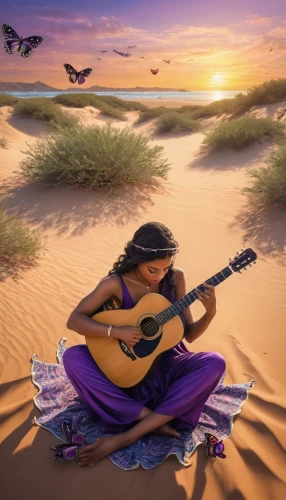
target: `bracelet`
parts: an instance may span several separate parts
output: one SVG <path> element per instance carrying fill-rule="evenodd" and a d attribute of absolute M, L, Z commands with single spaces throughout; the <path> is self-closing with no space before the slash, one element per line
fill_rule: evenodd
<path fill-rule="evenodd" d="M 108 330 L 108 337 L 111 338 L 111 331 L 113 327 L 113 325 L 109 325 Z"/>

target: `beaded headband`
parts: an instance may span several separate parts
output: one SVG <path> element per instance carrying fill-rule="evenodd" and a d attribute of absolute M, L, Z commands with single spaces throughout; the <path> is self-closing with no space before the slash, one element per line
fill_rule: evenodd
<path fill-rule="evenodd" d="M 148 248 L 132 243 L 133 246 L 147 252 L 167 251 L 176 251 L 176 254 L 179 250 L 179 247 L 167 248 L 162 248 L 156 249 L 152 248 Z"/>

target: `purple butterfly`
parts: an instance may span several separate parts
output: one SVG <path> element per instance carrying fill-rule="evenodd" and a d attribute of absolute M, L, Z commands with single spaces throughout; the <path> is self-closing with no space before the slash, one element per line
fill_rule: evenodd
<path fill-rule="evenodd" d="M 120 52 L 114 49 L 113 50 L 114 52 L 124 57 L 128 57 L 132 55 L 131 54 L 127 52 Z"/>
<path fill-rule="evenodd" d="M 224 446 L 223 442 L 218 440 L 216 437 L 209 433 L 205 433 L 206 440 L 207 444 L 207 448 L 206 453 L 208 458 L 212 458 L 219 457 L 224 459 L 227 456 L 223 453 L 224 449 Z"/>
<path fill-rule="evenodd" d="M 32 54 L 33 50 L 39 46 L 42 42 L 43 38 L 39 36 L 33 36 L 25 38 L 20 37 L 9 25 L 3 24 L 2 29 L 5 41 L 4 44 L 4 50 L 9 54 L 13 54 L 16 50 L 21 53 L 21 57 L 28 57 Z"/>
<path fill-rule="evenodd" d="M 84 436 L 77 431 L 77 419 L 75 416 L 71 424 L 65 421 L 62 424 L 62 439 L 66 441 L 66 443 L 60 444 L 55 446 L 51 448 L 53 451 L 57 451 L 54 456 L 54 461 L 58 461 L 65 458 L 65 459 L 70 460 L 76 457 L 78 449 L 84 442 Z"/>
<path fill-rule="evenodd" d="M 69 73 L 69 81 L 74 84 L 77 80 L 79 85 L 83 84 L 85 81 L 85 77 L 88 77 L 92 70 L 93 69 L 89 68 L 82 70 L 78 72 L 69 64 L 65 64 L 63 65 L 65 68 L 68 75 Z"/>

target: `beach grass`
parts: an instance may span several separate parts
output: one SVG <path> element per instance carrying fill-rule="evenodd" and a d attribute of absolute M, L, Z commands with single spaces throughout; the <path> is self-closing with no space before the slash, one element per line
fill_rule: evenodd
<path fill-rule="evenodd" d="M 170 112 L 162 114 L 161 116 L 157 118 L 156 123 L 156 129 L 158 133 L 171 133 L 169 132 L 178 133 L 184 131 L 192 132 L 196 131 L 200 128 L 200 124 L 190 116 L 186 114 L 174 111 L 170 111 Z"/>
<path fill-rule="evenodd" d="M 15 105 L 18 101 L 19 100 L 15 97 L 8 94 L 1 93 L 0 96 L 0 107 L 7 106 L 11 106 Z"/>
<path fill-rule="evenodd" d="M 79 126 L 74 129 L 62 129 L 59 133 L 40 139 L 33 145 L 29 145 L 29 149 L 26 153 L 28 157 L 20 163 L 20 167 L 24 175 L 30 180 L 50 185 L 62 185 L 71 186 L 82 185 L 88 188 L 96 188 L 108 186 L 115 186 L 149 180 L 154 176 L 166 179 L 169 168 L 167 161 L 162 155 L 164 147 L 153 144 L 148 136 L 136 133 L 129 127 L 119 130 L 109 125 L 104 126 L 93 126 L 87 127 Z"/>
<path fill-rule="evenodd" d="M 8 149 L 9 147 L 9 143 L 7 139 L 3 136 L 0 136 L 0 148 L 4 149 Z"/>
<path fill-rule="evenodd" d="M 39 231 L 34 229 L 32 230 L 25 225 L 22 221 L 15 216 L 7 214 L 5 204 L 3 202 L 0 207 L 0 260 L 11 261 L 15 262 L 21 259 L 28 259 L 36 257 L 42 248 Z"/>
<path fill-rule="evenodd" d="M 246 169 L 253 181 L 251 186 L 242 189 L 242 193 L 258 198 L 261 202 L 273 204 L 275 205 L 280 204 L 286 205 L 286 142 L 283 142 L 278 149 L 272 152 L 266 161 L 267 167 L 257 168 L 253 167 Z"/>
<path fill-rule="evenodd" d="M 110 116 L 123 121 L 127 121 L 124 112 L 136 110 L 143 111 L 148 108 L 139 102 L 131 101 L 120 99 L 114 96 L 100 96 L 88 93 L 86 94 L 67 94 L 59 95 L 53 98 L 54 103 L 63 105 L 69 107 L 81 108 L 87 106 L 92 106 L 97 109 L 100 110 L 102 115 Z"/>
<path fill-rule="evenodd" d="M 205 138 L 202 143 L 202 151 L 208 152 L 230 148 L 240 150 L 244 148 L 255 141 L 259 141 L 261 142 L 268 139 L 278 140 L 284 137 L 285 133 L 285 125 L 280 122 L 274 121 L 268 118 L 259 119 L 252 117 L 244 117 L 222 122 L 207 133 Z"/>
<path fill-rule="evenodd" d="M 20 114 L 28 116 L 33 118 L 45 120 L 48 123 L 51 130 L 56 130 L 60 128 L 71 128 L 75 127 L 78 123 L 78 119 L 68 113 L 61 110 L 50 98 L 40 97 L 34 98 L 28 98 L 22 99 L 17 102 L 14 107 L 14 111 L 16 114 Z"/>
<path fill-rule="evenodd" d="M 238 93 L 234 98 L 218 100 L 206 106 L 202 106 L 198 109 L 193 111 L 192 114 L 193 118 L 204 118 L 210 116 L 225 114 L 229 114 L 234 116 L 238 116 L 247 111 L 252 107 L 256 105 L 269 104 L 278 102 L 286 99 L 286 78 L 282 78 L 280 79 L 267 81 L 260 85 L 249 88 L 247 94 Z"/>

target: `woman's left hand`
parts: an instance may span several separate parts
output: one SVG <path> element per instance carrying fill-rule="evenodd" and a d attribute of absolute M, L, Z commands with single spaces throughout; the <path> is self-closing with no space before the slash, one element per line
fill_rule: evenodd
<path fill-rule="evenodd" d="M 213 285 L 207 284 L 205 281 L 203 284 L 206 289 L 204 292 L 201 291 L 197 288 L 195 289 L 197 293 L 197 298 L 201 301 L 205 308 L 207 313 L 210 315 L 214 316 L 216 313 L 216 305 L 215 288 Z"/>

